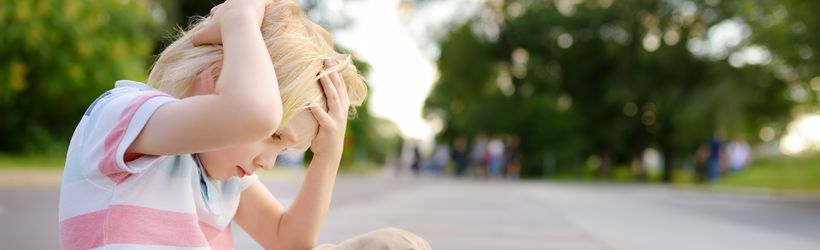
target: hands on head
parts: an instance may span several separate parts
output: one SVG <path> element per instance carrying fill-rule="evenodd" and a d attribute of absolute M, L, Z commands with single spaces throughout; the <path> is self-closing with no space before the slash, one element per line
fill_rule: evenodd
<path fill-rule="evenodd" d="M 345 131 L 349 112 L 350 102 L 345 83 L 338 72 L 332 72 L 319 78 L 318 83 L 323 91 L 325 98 L 325 107 L 309 107 L 310 111 L 319 124 L 319 130 L 311 145 L 311 149 L 315 155 L 341 156 Z M 229 28 L 232 20 L 244 18 L 251 18 L 257 26 L 261 27 L 266 7 L 271 4 L 273 0 L 228 0 L 210 9 L 211 21 L 195 32 L 192 41 L 195 46 L 214 44 L 222 44 L 222 35 L 221 30 Z M 324 60 L 324 69 L 332 68 L 336 63 L 329 60 Z"/>
<path fill-rule="evenodd" d="M 228 0 L 212 8 L 210 13 L 212 21 L 199 30 L 195 32 L 192 42 L 196 46 L 210 44 L 222 44 L 222 38 L 221 30 L 228 26 L 230 22 L 239 19 L 249 18 L 254 21 L 257 27 L 261 27 L 267 5 L 268 7 L 274 0 Z"/>
<path fill-rule="evenodd" d="M 345 132 L 348 116 L 350 104 L 346 86 L 343 80 L 337 72 L 332 72 L 319 78 L 319 83 L 325 95 L 326 110 L 315 106 L 309 107 L 311 112 L 316 119 L 319 125 L 319 130 L 311 145 L 311 151 L 317 156 L 341 157 Z M 336 63 L 325 59 L 324 64 L 325 69 L 333 67 Z"/>

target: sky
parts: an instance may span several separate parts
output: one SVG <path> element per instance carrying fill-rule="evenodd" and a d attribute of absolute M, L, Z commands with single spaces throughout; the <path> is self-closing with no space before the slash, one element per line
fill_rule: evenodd
<path fill-rule="evenodd" d="M 371 87 L 370 108 L 371 114 L 393 121 L 405 136 L 430 142 L 436 132 L 433 126 L 422 118 L 423 104 L 433 84 L 438 77 L 435 62 L 438 52 L 435 43 L 437 34 L 443 30 L 443 24 L 460 17 L 468 16 L 469 12 L 464 10 L 465 6 L 476 6 L 477 1 L 433 1 L 420 6 L 402 6 L 399 0 L 372 0 L 346 1 L 328 1 L 328 8 L 345 14 L 353 20 L 349 26 L 334 32 L 334 41 L 352 50 L 372 66 L 370 74 L 366 76 Z"/>

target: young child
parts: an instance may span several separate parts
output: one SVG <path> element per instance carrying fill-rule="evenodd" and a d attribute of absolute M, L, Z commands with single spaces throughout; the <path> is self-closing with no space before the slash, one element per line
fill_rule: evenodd
<path fill-rule="evenodd" d="M 195 25 L 162 52 L 150 73 L 148 81 L 153 87 L 134 81 L 121 81 L 91 104 L 78 125 L 69 145 L 60 199 L 60 239 L 62 249 L 233 249 L 230 223 L 234 221 L 266 249 L 310 249 L 315 247 L 320 228 L 328 209 L 342 151 L 349 106 L 359 106 L 366 96 L 367 89 L 348 56 L 335 53 L 328 32 L 304 17 L 298 5 L 290 0 L 229 0 L 213 9 L 211 15 Z M 278 154 L 286 150 L 304 150 L 309 147 L 314 154 L 301 189 L 290 207 L 285 209 L 256 177 L 255 170 L 272 168 Z M 321 245 L 321 249 L 429 249 L 429 244 L 414 234 L 398 229 L 388 228 L 371 232 L 336 245 Z"/>

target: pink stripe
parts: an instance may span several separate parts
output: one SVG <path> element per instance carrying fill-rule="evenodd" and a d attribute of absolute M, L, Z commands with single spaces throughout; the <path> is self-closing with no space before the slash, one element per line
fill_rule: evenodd
<path fill-rule="evenodd" d="M 140 96 L 132 100 L 121 113 L 120 119 L 117 124 L 105 138 L 104 153 L 103 159 L 99 166 L 99 171 L 113 181 L 118 184 L 120 183 L 130 176 L 130 173 L 118 167 L 116 155 L 117 147 L 121 142 L 128 126 L 136 112 L 145 102 L 151 98 L 158 96 L 167 96 L 167 94 L 159 92 L 155 92 Z"/>
<path fill-rule="evenodd" d="M 154 244 L 184 247 L 199 247 L 208 246 L 208 244 L 199 228 L 196 213 L 189 213 L 173 212 L 135 206 L 121 205 L 114 205 L 109 208 L 109 220 L 106 230 L 106 238 L 108 243 L 141 244 Z"/>
<path fill-rule="evenodd" d="M 103 210 L 74 217 L 60 222 L 60 233 L 61 249 L 67 250 L 82 249 L 88 249 L 103 245 L 103 231 L 106 213 L 106 210 Z"/>
<path fill-rule="evenodd" d="M 62 249 L 87 249 L 110 244 L 134 244 L 157 245 L 180 247 L 205 247 L 209 244 L 199 227 L 197 216 L 193 213 L 172 212 L 142 207 L 126 205 L 113 205 L 108 209 L 76 217 L 60 222 Z"/>
<path fill-rule="evenodd" d="M 211 248 L 216 250 L 227 249 L 233 249 L 232 232 L 229 224 L 224 230 L 220 230 L 206 223 L 200 222 L 199 224 L 202 231 L 208 241 Z"/>

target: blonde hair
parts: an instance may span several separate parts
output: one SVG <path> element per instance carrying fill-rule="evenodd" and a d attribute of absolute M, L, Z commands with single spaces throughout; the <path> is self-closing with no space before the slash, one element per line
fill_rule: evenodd
<path fill-rule="evenodd" d="M 363 102 L 367 94 L 367 87 L 352 62 L 350 55 L 341 54 L 335 51 L 329 32 L 306 18 L 297 3 L 289 0 L 283 0 L 272 3 L 267 7 L 261 28 L 263 37 L 275 69 L 283 104 L 282 127 L 299 112 L 310 106 L 324 106 L 324 95 L 316 80 L 335 71 L 343 78 L 348 93 L 352 111 Z M 188 31 L 182 31 L 180 36 L 161 53 L 152 68 L 147 81 L 151 85 L 178 98 L 188 97 L 191 93 L 192 88 L 199 80 L 199 74 L 213 64 L 221 65 L 224 51 L 221 45 L 192 46 L 192 37 L 194 33 L 214 21 L 211 17 L 205 17 L 194 23 Z M 336 66 L 324 70 L 324 60 L 336 61 Z"/>

